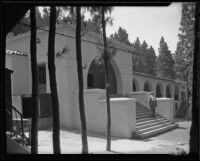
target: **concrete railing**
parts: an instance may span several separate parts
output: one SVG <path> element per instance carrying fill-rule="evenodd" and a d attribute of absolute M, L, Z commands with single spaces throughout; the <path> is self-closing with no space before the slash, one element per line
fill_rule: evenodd
<path fill-rule="evenodd" d="M 111 136 L 123 138 L 131 138 L 132 134 L 132 133 L 136 128 L 136 99 L 132 98 L 128 98 L 122 97 L 120 98 L 111 98 L 110 100 L 111 114 Z M 87 127 L 88 131 L 105 135 L 106 134 L 107 118 L 107 111 L 105 95 L 106 95 L 105 90 L 101 89 L 87 89 L 89 90 L 84 90 L 85 112 L 86 110 Z M 75 92 L 76 101 L 75 106 L 76 104 L 75 121 L 75 128 L 79 130 L 81 129 L 80 126 L 80 116 L 78 104 L 78 92 Z"/>
<path fill-rule="evenodd" d="M 147 107 L 148 108 L 150 108 L 149 105 L 148 99 L 150 95 L 150 92 L 142 91 L 138 91 L 140 92 L 132 92 L 127 95 L 128 97 L 132 98 L 136 98 L 137 102 L 138 102 Z"/>
<path fill-rule="evenodd" d="M 173 107 L 174 103 L 174 99 L 172 98 L 157 98 L 157 103 L 156 112 L 161 115 L 168 119 L 168 120 L 173 121 L 174 121 L 174 113 L 173 115 L 174 110 Z"/>

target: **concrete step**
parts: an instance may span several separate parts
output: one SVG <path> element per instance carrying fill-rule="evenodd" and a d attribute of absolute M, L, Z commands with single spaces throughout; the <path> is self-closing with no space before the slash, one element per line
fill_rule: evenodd
<path fill-rule="evenodd" d="M 149 137 L 155 136 L 156 135 L 161 134 L 168 131 L 172 130 L 178 127 L 178 125 L 173 123 L 173 124 L 158 128 L 154 129 L 155 130 L 150 130 L 146 132 L 140 132 L 136 131 L 138 132 L 133 132 L 133 138 L 143 139 Z"/>
<path fill-rule="evenodd" d="M 168 122 L 166 123 L 160 123 L 156 125 L 152 125 L 148 127 L 140 128 L 142 129 L 137 129 L 137 131 L 143 133 L 154 130 L 164 127 L 174 124 L 172 122 Z"/>
<path fill-rule="evenodd" d="M 158 125 L 165 123 L 169 123 L 171 122 L 165 119 L 161 119 L 157 121 L 155 120 L 151 120 L 146 122 L 142 122 L 138 124 L 136 124 L 136 130 L 138 130 L 146 128 L 153 126 Z"/>
<path fill-rule="evenodd" d="M 152 116 L 148 117 L 140 118 L 136 118 L 136 123 L 147 121 L 151 120 L 160 119 L 160 118 L 165 119 L 163 117 L 157 114 L 154 118 Z"/>
<path fill-rule="evenodd" d="M 148 111 L 152 111 L 149 109 L 136 109 L 136 112 L 142 112 L 145 111 L 143 112 Z"/>
<path fill-rule="evenodd" d="M 152 111 L 139 111 L 141 112 L 136 112 L 136 116 L 147 114 L 152 114 Z"/>
<path fill-rule="evenodd" d="M 152 114 L 144 114 L 142 115 L 136 116 L 136 121 L 138 119 L 145 118 L 152 117 Z"/>

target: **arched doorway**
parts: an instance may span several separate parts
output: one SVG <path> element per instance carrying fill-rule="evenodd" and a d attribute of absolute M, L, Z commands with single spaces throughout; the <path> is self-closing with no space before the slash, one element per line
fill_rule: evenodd
<path fill-rule="evenodd" d="M 161 84 L 157 84 L 156 89 L 156 97 L 158 97 L 158 98 L 162 97 L 162 88 Z"/>
<path fill-rule="evenodd" d="M 97 61 L 93 60 L 89 68 L 87 79 L 87 83 L 88 89 L 95 88 L 105 89 L 105 71 L 103 63 L 97 63 L 95 62 Z M 110 93 L 113 94 L 117 94 L 117 87 L 116 76 L 113 68 L 112 65 L 109 65 L 109 77 L 110 89 Z"/>
<path fill-rule="evenodd" d="M 152 90 L 152 86 L 150 82 L 148 81 L 146 81 L 144 85 L 144 91 L 146 91 L 151 92 Z"/>
<path fill-rule="evenodd" d="M 172 90 L 170 85 L 168 84 L 166 88 L 166 96 L 167 98 L 171 98 L 172 95 L 171 94 Z"/>
<path fill-rule="evenodd" d="M 139 91 L 140 90 L 139 87 L 137 80 L 133 79 L 133 92 Z"/>

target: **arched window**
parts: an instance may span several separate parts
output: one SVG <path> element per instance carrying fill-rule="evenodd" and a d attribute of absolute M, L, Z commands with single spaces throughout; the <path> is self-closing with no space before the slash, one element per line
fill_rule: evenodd
<path fill-rule="evenodd" d="M 144 91 L 150 91 L 148 92 L 152 91 L 152 87 L 150 83 L 151 82 L 146 81 L 148 82 L 145 82 L 144 87 Z"/>
<path fill-rule="evenodd" d="M 139 85 L 137 81 L 138 80 L 133 79 L 133 92 L 139 91 L 140 89 L 139 90 Z"/>
<path fill-rule="evenodd" d="M 179 89 L 177 85 L 176 84 L 175 89 L 174 98 L 175 100 L 179 100 Z"/>
<path fill-rule="evenodd" d="M 157 84 L 156 89 L 156 97 L 159 97 L 157 98 L 162 97 L 162 90 L 160 84 Z"/>
<path fill-rule="evenodd" d="M 166 90 L 166 96 L 167 98 L 171 98 L 171 89 L 170 85 L 167 85 Z"/>
<path fill-rule="evenodd" d="M 136 92 L 137 89 L 136 88 L 135 82 L 133 80 L 133 92 Z"/>

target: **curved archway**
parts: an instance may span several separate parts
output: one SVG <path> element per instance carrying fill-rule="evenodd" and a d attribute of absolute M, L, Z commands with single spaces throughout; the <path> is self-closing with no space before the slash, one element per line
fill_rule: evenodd
<path fill-rule="evenodd" d="M 179 100 L 179 88 L 177 84 L 175 87 L 174 96 L 174 100 Z"/>
<path fill-rule="evenodd" d="M 140 90 L 138 82 L 136 79 L 133 79 L 133 92 L 139 91 Z"/>
<path fill-rule="evenodd" d="M 171 98 L 172 96 L 172 90 L 170 84 L 168 84 L 166 88 L 166 96 L 167 98 Z"/>
<path fill-rule="evenodd" d="M 152 88 L 151 82 L 147 80 L 144 84 L 144 91 L 149 91 L 149 92 L 153 91 Z"/>
<path fill-rule="evenodd" d="M 96 63 L 95 58 L 91 63 L 88 71 L 87 80 L 87 85 L 88 89 L 92 88 L 96 88 L 105 89 L 105 74 L 104 67 L 103 63 Z M 109 74 L 110 92 L 112 94 L 117 94 L 118 82 L 117 83 L 119 75 L 118 73 L 117 75 L 115 71 L 118 70 L 113 68 L 117 68 L 115 66 L 115 64 L 112 59 L 110 62 L 109 69 Z"/>
<path fill-rule="evenodd" d="M 162 97 L 163 97 L 163 89 L 161 83 L 158 83 L 156 86 L 156 97 L 159 97 L 157 98 Z"/>

